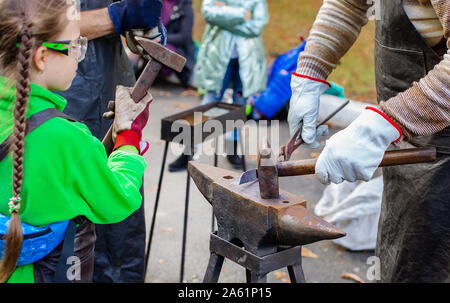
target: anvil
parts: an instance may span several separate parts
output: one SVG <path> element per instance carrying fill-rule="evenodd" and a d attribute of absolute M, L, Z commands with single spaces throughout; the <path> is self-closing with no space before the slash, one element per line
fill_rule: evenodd
<path fill-rule="evenodd" d="M 261 198 L 258 182 L 239 184 L 239 173 L 192 161 L 189 164 L 189 172 L 200 191 L 212 206 L 217 220 L 218 228 L 217 235 L 227 241 L 241 244 L 248 251 L 259 256 L 275 253 L 278 246 L 297 246 L 304 245 L 322 240 L 339 238 L 345 236 L 345 232 L 312 213 L 307 208 L 304 200 L 288 192 L 281 190 L 278 199 L 265 199 Z"/>

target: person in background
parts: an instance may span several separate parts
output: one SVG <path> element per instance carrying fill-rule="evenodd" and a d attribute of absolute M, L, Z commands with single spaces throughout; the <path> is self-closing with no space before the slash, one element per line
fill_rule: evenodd
<path fill-rule="evenodd" d="M 267 76 L 266 69 L 266 62 L 263 42 L 261 35 L 268 22 L 268 15 L 267 4 L 265 0 L 230 0 L 224 1 L 204 0 L 201 8 L 202 14 L 207 23 L 198 56 L 195 72 L 195 86 L 207 91 L 202 100 L 202 105 L 213 102 L 222 101 L 225 91 L 231 86 L 233 90 L 233 103 L 245 105 L 248 97 L 265 89 Z M 236 168 L 241 168 L 242 163 L 241 159 L 237 154 L 237 142 L 238 138 L 236 130 L 226 144 L 227 160 Z M 186 168 L 190 151 L 186 150 L 179 158 L 169 165 L 169 171 L 175 171 Z"/>
<path fill-rule="evenodd" d="M 166 67 L 163 67 L 160 74 L 168 78 L 174 72 L 184 87 L 193 87 L 193 75 L 195 64 L 195 58 L 196 48 L 192 36 L 194 21 L 194 12 L 192 6 L 192 0 L 163 0 L 163 5 L 161 17 L 163 23 L 167 30 L 167 42 L 166 47 L 181 55 L 187 59 L 185 67 L 180 73 L 173 71 Z"/>
<path fill-rule="evenodd" d="M 102 114 L 108 111 L 108 102 L 113 100 L 117 86 L 121 85 L 129 87 L 133 86 L 136 80 L 130 63 L 120 39 L 133 29 L 150 29 L 159 25 L 162 5 L 161 0 L 125 0 L 121 1 L 101 0 L 80 0 L 81 16 L 80 23 L 81 35 L 90 39 L 85 60 L 80 64 L 71 88 L 66 91 L 57 93 L 67 99 L 68 103 L 64 113 L 76 118 L 86 124 L 94 136 L 102 140 L 112 124 L 111 120 L 102 119 Z M 95 258 L 94 282 L 144 282 L 145 246 L 145 227 L 144 202 L 140 208 L 120 223 L 107 225 L 97 225 L 95 229 L 97 236 Z"/>
<path fill-rule="evenodd" d="M 161 17 L 162 23 L 166 29 L 167 40 L 166 47 L 186 58 L 186 64 L 181 72 L 175 71 L 167 67 L 163 66 L 160 72 L 159 76 L 164 79 L 169 79 L 173 77 L 178 78 L 179 82 L 186 88 L 193 88 L 193 75 L 195 63 L 196 47 L 192 38 L 192 34 L 194 23 L 194 12 L 192 6 L 192 0 L 163 0 L 163 4 Z M 134 40 L 129 36 L 127 36 L 127 43 L 131 52 L 128 55 L 133 65 L 136 77 L 139 77 L 146 65 L 147 61 L 140 47 L 134 47 L 133 43 L 129 42 Z M 138 30 L 132 32 L 135 36 L 143 33 Z"/>

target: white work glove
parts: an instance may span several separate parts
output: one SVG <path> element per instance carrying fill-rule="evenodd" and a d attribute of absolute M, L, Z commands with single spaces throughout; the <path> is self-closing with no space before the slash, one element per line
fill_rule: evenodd
<path fill-rule="evenodd" d="M 323 151 L 317 161 L 315 171 L 317 177 L 321 183 L 326 184 L 333 183 L 338 184 L 344 181 L 354 182 L 357 180 L 369 181 L 381 162 L 385 152 L 391 143 L 396 142 L 402 138 L 402 132 L 399 126 L 382 112 L 374 107 L 367 107 L 359 117 L 355 120 L 345 129 L 337 133 L 328 140 Z"/>
<path fill-rule="evenodd" d="M 290 107 L 288 116 L 288 120 L 291 136 L 293 136 L 297 127 L 301 123 L 303 123 L 302 127 L 301 136 L 306 147 L 313 148 L 317 148 L 321 145 L 316 141 L 320 136 L 328 134 L 326 126 L 322 126 L 317 129 L 317 120 L 319 115 L 320 97 L 322 94 L 330 88 L 330 84 L 325 81 L 304 77 L 295 73 L 294 72 L 291 81 L 292 96 L 290 102 Z"/>

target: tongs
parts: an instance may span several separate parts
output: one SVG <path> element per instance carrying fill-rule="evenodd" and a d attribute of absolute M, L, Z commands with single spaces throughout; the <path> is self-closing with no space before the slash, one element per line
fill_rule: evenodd
<path fill-rule="evenodd" d="M 295 130 L 294 134 L 286 144 L 280 147 L 278 161 L 281 162 L 288 161 L 293 153 L 303 142 L 301 137 L 301 133 L 303 124 L 302 121 Z M 319 124 L 318 124 L 316 129 L 325 124 L 350 103 L 350 100 L 348 100 L 343 104 L 326 118 Z"/>

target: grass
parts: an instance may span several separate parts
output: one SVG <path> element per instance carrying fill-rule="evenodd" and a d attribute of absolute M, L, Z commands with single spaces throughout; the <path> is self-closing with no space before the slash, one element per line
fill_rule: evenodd
<path fill-rule="evenodd" d="M 314 0 L 267 0 L 270 18 L 263 35 L 266 55 L 269 65 L 274 58 L 299 44 L 299 35 L 307 37 L 316 16 L 322 4 L 322 1 Z M 341 61 L 338 67 L 330 76 L 329 80 L 334 82 L 344 87 L 346 96 L 354 100 L 358 100 L 372 103 L 376 102 L 375 80 L 374 73 L 374 37 L 375 27 L 372 20 L 363 30 L 359 38 L 355 44 Z M 194 29 L 194 39 L 200 42 L 202 38 L 205 22 L 200 13 L 201 0 L 194 0 L 193 3 L 196 15 Z"/>

